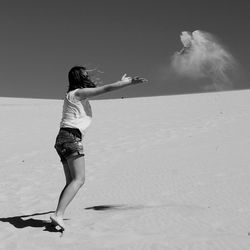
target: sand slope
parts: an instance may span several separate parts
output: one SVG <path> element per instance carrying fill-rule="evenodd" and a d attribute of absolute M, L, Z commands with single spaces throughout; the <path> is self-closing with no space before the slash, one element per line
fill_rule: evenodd
<path fill-rule="evenodd" d="M 1 127 L 0 132 L 1 143 L 0 184 L 0 249 L 8 250 L 21 249 L 113 249 L 125 250 L 140 249 L 182 249 L 213 250 L 250 249 L 250 208 L 249 192 L 250 188 L 250 91 L 241 91 L 188 95 L 112 100 L 91 101 L 94 117 L 93 123 L 85 138 L 86 164 L 86 183 L 68 209 L 66 215 L 67 231 L 62 236 L 47 223 L 50 213 L 55 209 L 59 193 L 64 185 L 64 177 L 60 161 L 54 150 L 53 146 L 61 115 L 62 101 L 6 98 L 0 98 Z"/>

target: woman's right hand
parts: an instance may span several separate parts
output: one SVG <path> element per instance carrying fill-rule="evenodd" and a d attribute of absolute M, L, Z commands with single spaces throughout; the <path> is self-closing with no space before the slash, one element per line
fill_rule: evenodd
<path fill-rule="evenodd" d="M 121 79 L 121 81 L 128 84 L 132 83 L 132 78 L 131 77 L 127 77 L 127 76 L 128 75 L 124 74 Z"/>

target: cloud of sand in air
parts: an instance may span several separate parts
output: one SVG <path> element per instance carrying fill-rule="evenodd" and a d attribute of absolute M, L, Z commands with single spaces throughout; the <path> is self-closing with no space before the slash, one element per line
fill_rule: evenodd
<path fill-rule="evenodd" d="M 232 74 L 236 69 L 237 65 L 236 61 L 232 55 L 226 50 L 224 46 L 220 44 L 214 36 L 209 33 L 197 30 L 192 32 L 183 31 L 180 36 L 181 41 L 184 46 L 181 51 L 175 53 L 172 58 L 171 63 L 171 67 L 174 73 L 180 76 L 187 77 L 194 79 L 198 79 L 207 78 L 211 80 L 211 84 L 205 87 L 206 89 L 223 90 L 228 90 L 233 88 L 233 84 L 231 78 Z"/>

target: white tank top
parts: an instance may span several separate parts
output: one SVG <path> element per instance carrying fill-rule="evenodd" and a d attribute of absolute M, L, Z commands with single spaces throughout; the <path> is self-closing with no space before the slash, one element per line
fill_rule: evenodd
<path fill-rule="evenodd" d="M 63 109 L 61 122 L 60 125 L 61 129 L 63 127 L 76 128 L 80 130 L 82 134 L 83 137 L 86 132 L 87 127 L 88 128 L 91 123 L 92 119 L 92 111 L 88 99 L 85 99 L 80 101 L 76 99 L 75 95 L 77 89 L 67 93 L 64 99 Z"/>

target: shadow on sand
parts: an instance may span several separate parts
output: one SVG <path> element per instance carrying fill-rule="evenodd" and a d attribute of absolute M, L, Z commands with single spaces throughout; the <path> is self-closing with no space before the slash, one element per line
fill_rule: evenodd
<path fill-rule="evenodd" d="M 0 222 L 5 222 L 9 223 L 15 227 L 19 229 L 26 228 L 26 227 L 41 228 L 46 228 L 42 231 L 56 232 L 60 232 L 62 230 L 57 230 L 51 223 L 50 221 L 34 219 L 33 218 L 25 219 L 24 218 L 42 215 L 53 213 L 55 212 L 53 211 L 47 211 L 49 212 L 37 213 L 36 213 L 28 215 L 24 215 L 16 216 L 12 217 L 0 218 Z"/>
<path fill-rule="evenodd" d="M 133 210 L 142 209 L 146 207 L 142 205 L 133 205 L 135 206 L 127 205 L 97 205 L 99 206 L 95 206 L 84 208 L 87 210 L 105 211 L 116 211 Z"/>

